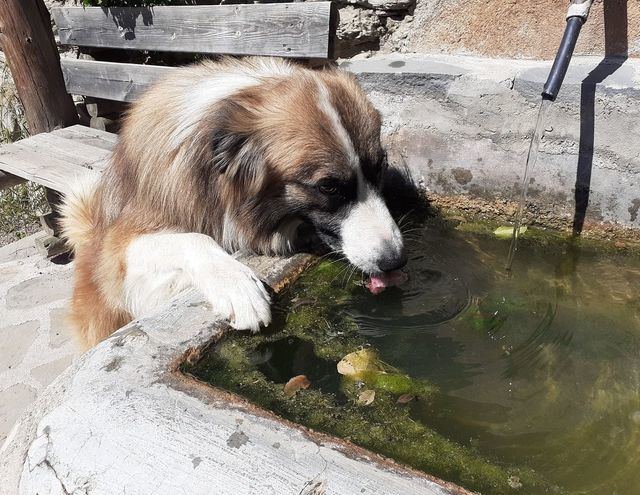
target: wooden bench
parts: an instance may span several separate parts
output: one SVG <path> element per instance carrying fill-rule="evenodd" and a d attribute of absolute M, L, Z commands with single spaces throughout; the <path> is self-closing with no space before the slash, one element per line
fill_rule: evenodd
<path fill-rule="evenodd" d="M 135 8 L 63 7 L 51 9 L 58 31 L 60 44 L 101 49 L 191 53 L 210 55 L 220 54 L 277 56 L 304 59 L 332 59 L 337 15 L 332 2 L 308 2 L 210 6 L 192 6 Z M 15 184 L 16 180 L 25 179 L 45 186 L 49 192 L 64 192 L 79 174 L 101 173 L 118 137 L 114 134 L 79 125 L 58 129 L 54 128 L 73 123 L 75 115 L 69 116 L 68 105 L 62 110 L 54 105 L 44 110 L 35 107 L 67 103 L 47 100 L 46 94 L 33 102 L 28 89 L 41 90 L 34 85 L 20 93 L 27 116 L 40 112 L 41 116 L 31 127 L 32 137 L 0 147 L 0 188 Z M 5 28 L 0 39 L 19 91 L 21 79 L 27 80 L 23 86 L 31 84 L 29 70 L 39 73 L 39 77 L 47 77 L 51 93 L 60 84 L 68 94 L 131 103 L 152 83 L 175 67 L 66 58 L 43 62 L 31 45 L 39 42 L 46 45 L 52 34 L 36 31 L 43 26 L 28 26 L 30 35 L 21 40 L 24 28 L 17 25 L 21 14 L 25 23 L 33 23 L 35 8 L 42 16 L 43 0 L 9 0 L 10 7 L 0 5 L 0 20 Z M 10 40 L 12 31 L 17 40 Z M 46 46 L 39 51 L 46 55 Z M 62 81 L 55 81 L 56 73 Z"/>

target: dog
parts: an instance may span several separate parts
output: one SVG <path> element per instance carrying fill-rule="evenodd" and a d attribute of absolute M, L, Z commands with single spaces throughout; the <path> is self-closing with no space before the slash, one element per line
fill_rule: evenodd
<path fill-rule="evenodd" d="M 312 227 L 320 240 L 365 273 L 382 275 L 402 267 L 407 259 L 400 231 L 379 192 L 387 165 L 380 139 L 381 118 L 353 76 L 336 68 L 313 70 L 283 59 L 269 58 L 224 59 L 181 68 L 151 87 L 126 113 L 117 145 L 103 174 L 98 180 L 79 182 L 65 198 L 61 207 L 63 235 L 75 253 L 75 282 L 69 318 L 83 347 L 90 348 L 133 319 L 152 313 L 189 287 L 203 293 L 214 312 L 226 318 L 235 329 L 256 331 L 270 323 L 270 300 L 267 290 L 252 271 L 229 254 L 239 250 L 272 255 L 289 255 L 297 249 L 302 226 Z"/>

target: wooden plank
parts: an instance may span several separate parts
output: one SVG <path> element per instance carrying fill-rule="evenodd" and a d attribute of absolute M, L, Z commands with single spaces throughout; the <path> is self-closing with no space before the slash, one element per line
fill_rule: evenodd
<path fill-rule="evenodd" d="M 332 2 L 301 2 L 297 3 L 282 3 L 212 6 L 169 6 L 126 8 L 107 7 L 103 8 L 61 7 L 52 9 L 61 44 L 111 48 L 216 54 L 258 55 L 310 58 L 331 58 L 337 15 Z"/>
<path fill-rule="evenodd" d="M 0 189 L 25 180 L 36 182 L 56 191 L 65 192 L 67 187 L 73 182 L 74 178 L 86 172 L 91 173 L 101 172 L 105 167 L 111 151 L 117 141 L 117 135 L 78 125 L 48 133 L 42 133 L 20 141 L 0 147 Z"/>
<path fill-rule="evenodd" d="M 118 138 L 116 134 L 94 129 L 81 125 L 76 125 L 66 128 L 57 130 L 52 133 L 53 134 L 72 140 L 110 151 L 114 148 Z"/>
<path fill-rule="evenodd" d="M 44 156 L 40 153 L 32 151 L 13 143 L 0 147 L 0 169 L 4 171 L 45 186 L 56 191 L 67 192 L 71 184 L 79 177 L 85 174 L 99 173 L 63 160 Z"/>
<path fill-rule="evenodd" d="M 94 61 L 70 59 L 63 59 L 62 66 L 65 82 L 68 93 L 127 102 L 132 102 L 151 84 L 163 76 L 178 69 L 174 67 L 155 66 Z"/>
<path fill-rule="evenodd" d="M 68 139 L 73 141 L 85 143 L 98 148 L 109 151 L 113 150 L 115 146 L 115 142 L 112 142 L 105 140 L 98 136 L 93 136 L 95 137 L 88 136 L 83 133 L 78 133 L 77 131 L 73 131 L 65 129 L 66 133 L 60 135 Z"/>
<path fill-rule="evenodd" d="M 42 133 L 24 140 L 13 143 L 19 148 L 41 154 L 47 160 L 51 158 L 63 160 L 69 163 L 100 171 L 105 168 L 107 159 L 110 155 L 110 151 L 89 145 L 79 141 L 70 140 L 58 135 L 50 133 Z"/>

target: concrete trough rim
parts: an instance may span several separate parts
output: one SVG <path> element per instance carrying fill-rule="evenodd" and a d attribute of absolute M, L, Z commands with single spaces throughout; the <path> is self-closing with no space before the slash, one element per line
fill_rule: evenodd
<path fill-rule="evenodd" d="M 411 475 L 428 480 L 439 485 L 448 490 L 447 494 L 458 495 L 471 495 L 472 493 L 453 483 L 442 480 L 436 477 L 402 464 L 381 454 L 376 453 L 335 436 L 323 433 L 281 417 L 270 411 L 254 404 L 241 396 L 206 383 L 181 372 L 177 368 L 183 361 L 179 359 L 174 363 L 175 369 L 165 376 L 166 381 L 175 389 L 197 394 L 204 400 L 211 401 L 211 403 L 222 402 L 237 410 L 247 411 L 253 415 L 283 424 L 299 431 L 310 440 L 316 443 L 328 445 L 350 457 L 365 462 L 372 462 L 385 469 Z M 204 349 L 224 338 L 223 334 L 219 339 L 209 342 L 200 348 Z M 192 348 L 189 352 L 196 350 Z"/>
<path fill-rule="evenodd" d="M 352 58 L 338 60 L 338 66 L 355 74 L 419 75 L 446 76 L 454 77 L 467 76 L 500 81 L 507 79 L 526 81 L 543 85 L 554 60 L 542 60 L 482 57 L 469 55 L 398 53 L 379 53 L 371 56 L 360 55 Z M 592 56 L 573 56 L 562 88 L 574 86 L 579 86 L 592 70 L 600 64 L 618 66 L 621 70 L 608 75 L 599 85 L 613 89 L 640 90 L 640 60 L 632 58 Z"/>

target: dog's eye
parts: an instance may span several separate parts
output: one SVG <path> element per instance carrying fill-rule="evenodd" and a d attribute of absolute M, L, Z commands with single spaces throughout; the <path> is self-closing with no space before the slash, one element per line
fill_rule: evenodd
<path fill-rule="evenodd" d="M 330 182 L 325 182 L 318 185 L 318 188 L 320 192 L 324 194 L 329 196 L 338 194 L 339 189 L 338 184 L 332 181 Z"/>

